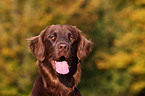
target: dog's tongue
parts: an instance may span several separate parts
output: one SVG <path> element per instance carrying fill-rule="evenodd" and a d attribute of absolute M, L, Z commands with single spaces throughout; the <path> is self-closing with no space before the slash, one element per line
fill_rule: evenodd
<path fill-rule="evenodd" d="M 55 61 L 56 65 L 56 72 L 58 72 L 60 74 L 65 74 L 69 73 L 69 66 L 67 62 L 65 61 L 59 62 Z"/>

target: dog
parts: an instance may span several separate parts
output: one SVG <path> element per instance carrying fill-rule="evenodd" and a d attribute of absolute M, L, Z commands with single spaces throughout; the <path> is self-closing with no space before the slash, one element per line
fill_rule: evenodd
<path fill-rule="evenodd" d="M 82 37 L 81 32 L 77 27 L 69 25 L 50 25 L 52 26 L 48 26 L 42 31 L 41 31 L 40 35 L 33 37 L 29 39 L 29 46 L 32 53 L 35 58 L 37 58 L 37 62 L 39 73 L 38 77 L 37 78 L 34 83 L 32 91 L 31 96 L 81 96 L 80 92 L 77 88 L 78 83 L 80 82 L 81 72 L 81 61 L 83 61 L 85 57 L 87 57 L 91 51 L 92 47 L 92 42 L 88 40 L 83 36 Z"/>

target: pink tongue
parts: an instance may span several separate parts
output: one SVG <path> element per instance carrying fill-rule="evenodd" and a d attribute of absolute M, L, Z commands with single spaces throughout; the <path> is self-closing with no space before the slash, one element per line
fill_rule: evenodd
<path fill-rule="evenodd" d="M 59 62 L 55 61 L 56 65 L 56 72 L 60 73 L 61 74 L 65 74 L 69 73 L 69 67 L 66 61 Z"/>

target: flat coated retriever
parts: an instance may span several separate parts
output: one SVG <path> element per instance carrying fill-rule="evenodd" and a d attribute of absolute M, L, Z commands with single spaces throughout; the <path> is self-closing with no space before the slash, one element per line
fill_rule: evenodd
<path fill-rule="evenodd" d="M 74 26 L 68 25 L 53 25 L 46 27 L 40 34 L 40 35 L 33 37 L 29 39 L 29 44 L 32 54 L 37 58 L 37 62 L 39 73 L 39 74 L 33 86 L 32 92 L 31 96 L 81 96 L 81 94 L 77 88 L 76 87 L 80 80 L 81 74 L 81 62 L 91 51 L 92 42 L 83 37 L 80 30 Z"/>

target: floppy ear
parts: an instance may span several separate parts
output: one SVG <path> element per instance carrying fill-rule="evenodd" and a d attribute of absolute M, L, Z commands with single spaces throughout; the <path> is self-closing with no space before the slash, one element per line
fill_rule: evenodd
<path fill-rule="evenodd" d="M 48 28 L 49 27 L 46 28 L 42 31 L 41 31 L 40 35 L 27 39 L 28 40 L 30 49 L 34 57 L 36 57 L 38 60 L 43 61 L 45 58 L 44 54 L 45 50 L 45 48 L 43 44 L 43 40 L 45 33 Z"/>
<path fill-rule="evenodd" d="M 80 36 L 80 40 L 78 46 L 77 55 L 79 60 L 82 60 L 89 55 L 89 54 L 92 50 L 92 45 L 93 43 L 92 42 L 88 40 L 84 37 L 81 35 Z"/>
<path fill-rule="evenodd" d="M 79 40 L 78 45 L 77 56 L 79 60 L 82 60 L 89 55 L 89 54 L 92 50 L 92 47 L 93 43 L 85 38 L 85 37 L 81 35 L 81 31 L 75 26 L 72 26 L 75 30 L 77 32 L 78 42 Z"/>

